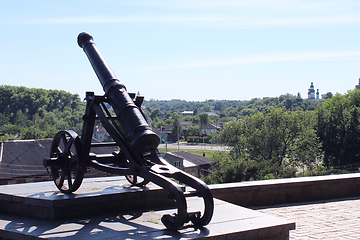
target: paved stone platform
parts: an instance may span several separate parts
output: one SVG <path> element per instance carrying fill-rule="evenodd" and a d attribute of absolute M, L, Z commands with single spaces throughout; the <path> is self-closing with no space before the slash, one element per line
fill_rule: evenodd
<path fill-rule="evenodd" d="M 351 239 L 356 240 L 360 239 L 360 197 L 354 197 L 352 198 L 344 198 L 327 201 L 309 202 L 299 204 L 287 205 L 280 205 L 262 208 L 258 210 L 260 212 L 270 214 L 274 216 L 284 217 L 291 221 L 296 222 L 296 230 L 290 231 L 290 240 L 325 239 L 342 239 L 347 240 Z"/>
<path fill-rule="evenodd" d="M 211 239 L 282 240 L 288 239 L 290 229 L 295 229 L 295 223 L 284 218 L 274 216 L 235 205 L 215 198 L 215 205 L 214 214 L 210 224 L 200 229 L 188 225 L 179 231 L 170 231 L 165 229 L 160 220 L 163 214 L 173 214 L 175 209 L 139 211 L 132 209 L 124 209 L 100 214 L 65 218 L 55 218 L 51 219 L 37 218 L 11 213 L 4 208 L 4 199 L 13 191 L 10 195 L 16 200 L 22 199 L 17 204 L 21 207 L 25 202 L 32 203 L 40 201 L 60 200 L 56 205 L 71 200 L 72 204 L 79 200 L 78 208 L 83 201 L 88 204 L 99 196 L 106 195 L 109 200 L 115 199 L 122 194 L 126 200 L 126 195 L 136 193 L 142 201 L 155 201 L 147 199 L 160 188 L 150 185 L 143 189 L 128 189 L 128 185 L 121 178 L 100 178 L 96 179 L 85 179 L 84 183 L 76 193 L 71 195 L 62 194 L 57 191 L 55 185 L 46 185 L 54 183 L 34 183 L 6 186 L 0 186 L 0 239 L 58 239 L 62 238 L 71 239 L 171 239 Z M 202 198 L 193 197 L 187 199 L 189 213 L 203 208 Z M 165 199 L 161 197 L 159 201 L 163 203 Z M 122 205 L 122 201 L 117 201 L 118 205 Z M 19 192 L 20 187 L 24 192 Z M 33 207 L 27 207 L 28 211 Z"/>

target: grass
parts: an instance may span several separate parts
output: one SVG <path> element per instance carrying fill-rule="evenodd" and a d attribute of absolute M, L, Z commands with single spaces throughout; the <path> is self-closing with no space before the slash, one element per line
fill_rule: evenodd
<path fill-rule="evenodd" d="M 160 223 L 156 220 L 145 220 L 145 222 L 150 222 L 155 224 L 159 224 Z"/>

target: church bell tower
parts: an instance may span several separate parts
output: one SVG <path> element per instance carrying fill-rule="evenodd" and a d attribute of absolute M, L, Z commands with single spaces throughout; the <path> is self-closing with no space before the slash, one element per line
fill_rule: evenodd
<path fill-rule="evenodd" d="M 312 81 L 310 87 L 308 90 L 308 99 L 316 100 L 315 99 L 315 91 L 314 86 Z"/>

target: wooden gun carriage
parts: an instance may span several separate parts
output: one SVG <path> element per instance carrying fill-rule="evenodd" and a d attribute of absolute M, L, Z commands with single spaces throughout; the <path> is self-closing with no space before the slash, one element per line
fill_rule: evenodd
<path fill-rule="evenodd" d="M 87 167 L 93 167 L 99 170 L 124 176 L 133 185 L 141 187 L 146 185 L 150 181 L 166 190 L 169 197 L 176 202 L 177 212 L 171 215 L 167 214 L 162 217 L 161 221 L 169 230 L 178 230 L 186 223 L 190 221 L 195 225 L 200 227 L 208 224 L 212 217 L 214 205 L 212 194 L 204 182 L 199 179 L 172 166 L 161 157 L 157 149 L 160 139 L 153 131 L 145 113 L 141 107 L 144 98 L 128 93 L 125 86 L 116 78 L 99 52 L 90 33 L 81 33 L 78 37 L 78 44 L 85 52 L 106 94 L 99 96 L 91 92 L 86 92 L 86 109 L 83 119 L 83 125 L 81 137 L 71 130 L 58 131 L 53 140 L 49 158 L 44 159 L 44 166 L 50 169 L 56 187 L 63 193 L 72 193 L 80 187 Z M 113 142 L 92 143 L 92 138 L 95 122 L 98 119 L 112 138 Z M 203 198 L 204 204 L 202 211 L 188 213 L 186 198 L 195 196 Z M 111 154 L 95 154 L 90 151 L 97 147 L 118 147 L 120 151 L 115 151 Z M 172 178 L 194 189 L 192 192 L 184 192 L 180 186 Z M 105 104 L 110 104 L 117 116 L 112 116 Z"/>

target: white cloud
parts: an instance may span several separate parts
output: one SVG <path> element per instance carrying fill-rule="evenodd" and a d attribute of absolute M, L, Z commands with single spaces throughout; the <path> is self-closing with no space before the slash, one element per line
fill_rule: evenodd
<path fill-rule="evenodd" d="M 30 19 L 26 20 L 14 21 L 14 23 L 23 24 L 80 24 L 89 23 L 87 24 L 94 23 L 162 23 L 186 23 L 186 22 L 190 23 L 205 22 L 218 21 L 218 18 L 208 17 L 192 17 L 160 16 L 147 16 L 122 16 L 106 17 L 102 16 L 82 17 L 57 18 Z"/>
<path fill-rule="evenodd" d="M 189 26 L 247 28 L 289 27 L 310 26 L 344 24 L 360 24 L 360 16 L 357 10 L 360 8 L 360 1 L 339 0 L 317 1 L 296 0 L 292 1 L 282 0 L 254 0 L 250 1 L 240 0 L 199 0 L 165 1 L 161 0 L 153 1 L 144 0 L 124 1 L 115 1 L 111 0 L 100 3 L 110 8 L 113 7 L 121 9 L 121 6 L 127 5 L 126 11 L 122 12 L 120 11 L 114 15 L 107 13 L 89 16 L 84 15 L 73 17 L 63 17 L 63 14 L 56 13 L 52 14 L 53 18 L 42 17 L 24 18 L 18 17 L 11 19 L 10 16 L 0 20 L 0 24 L 82 24 L 105 23 L 143 23 L 180 24 Z"/>
<path fill-rule="evenodd" d="M 180 63 L 176 63 L 160 64 L 151 66 L 139 67 L 136 69 L 129 69 L 122 72 L 132 72 L 155 71 L 173 70 L 180 69 L 201 68 L 212 67 L 231 66 L 247 64 L 251 64 L 271 62 L 299 61 L 325 60 L 329 61 L 334 60 L 347 60 L 355 57 L 360 59 L 360 51 L 341 51 L 337 52 L 312 52 L 290 53 L 283 53 L 261 54 L 257 54 L 246 56 L 240 58 L 214 59 L 193 60 L 185 61 Z"/>
<path fill-rule="evenodd" d="M 105 23 L 142 23 L 179 24 L 196 27 L 220 27 L 241 29 L 258 28 L 299 27 L 312 27 L 328 25 L 359 24 L 360 22 L 360 15 L 344 15 L 322 16 L 316 16 L 278 17 L 264 16 L 260 17 L 240 16 L 211 15 L 195 16 L 159 16 L 144 15 L 140 16 L 124 16 L 106 17 L 102 16 L 86 17 L 54 18 L 32 19 L 13 21 L 12 24 L 42 24 L 46 25 L 61 24 L 82 24 Z"/>
<path fill-rule="evenodd" d="M 112 3 L 117 3 L 121 2 L 122 5 L 135 6 L 143 6 L 159 8 L 178 9 L 182 10 L 186 9 L 188 10 L 192 9 L 209 11 L 210 10 L 216 10 L 220 11 L 225 10 L 236 12 L 243 14 L 252 14 L 258 12 L 266 15 L 271 14 L 287 14 L 291 16 L 301 14 L 316 14 L 321 15 L 325 13 L 330 14 L 336 13 L 339 14 L 346 12 L 353 13 L 353 14 L 357 13 L 360 6 L 360 2 L 352 0 L 272 0 L 194 0 L 131 0 L 133 1 L 124 0 L 120 1 L 108 0 Z"/>

